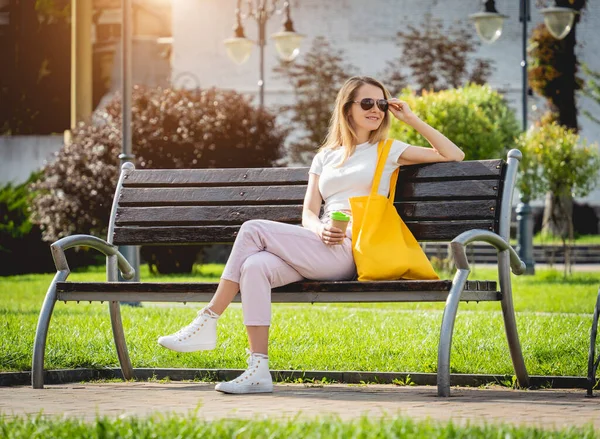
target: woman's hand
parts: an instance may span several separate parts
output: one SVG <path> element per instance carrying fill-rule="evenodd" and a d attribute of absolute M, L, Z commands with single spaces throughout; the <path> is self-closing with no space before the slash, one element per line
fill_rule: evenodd
<path fill-rule="evenodd" d="M 389 111 L 399 120 L 408 124 L 410 124 L 419 119 L 412 111 L 409 106 L 406 102 L 396 98 L 388 99 Z"/>
<path fill-rule="evenodd" d="M 340 229 L 333 227 L 327 223 L 323 223 L 320 228 L 318 234 L 322 241 L 327 245 L 334 245 L 341 244 L 346 235 Z"/>

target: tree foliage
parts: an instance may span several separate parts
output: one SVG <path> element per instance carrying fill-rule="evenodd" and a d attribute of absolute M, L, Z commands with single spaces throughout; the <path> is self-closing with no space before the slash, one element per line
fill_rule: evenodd
<path fill-rule="evenodd" d="M 542 226 L 544 233 L 561 237 L 565 247 L 566 273 L 570 271 L 570 247 L 566 244 L 574 239 L 572 197 L 584 197 L 594 189 L 599 180 L 600 156 L 597 144 L 589 145 L 579 137 L 575 130 L 569 129 L 555 122 L 542 124 L 518 137 L 517 145 L 523 154 L 518 186 L 521 192 L 527 200 L 548 194 L 547 199 L 552 197 L 552 202 L 547 204 Z"/>
<path fill-rule="evenodd" d="M 434 92 L 425 91 L 419 96 L 413 91 L 406 89 L 400 96 L 421 119 L 444 134 L 465 152 L 467 160 L 476 160 L 502 157 L 514 144 L 515 139 L 519 132 L 519 126 L 513 110 L 508 106 L 502 95 L 488 87 L 472 84 L 465 87 Z M 409 126 L 395 119 L 392 124 L 391 136 L 414 145 L 428 145 L 427 140 Z"/>
<path fill-rule="evenodd" d="M 8 24 L 0 27 L 0 55 L 2 62 L 0 74 L 0 134 L 47 134 L 62 131 L 69 127 L 70 103 L 70 25 L 68 21 L 69 0 L 38 0 L 36 1 L 10 1 L 5 9 L 8 19 Z"/>
<path fill-rule="evenodd" d="M 35 0 L 35 8 L 40 19 L 51 22 L 57 20 L 68 20 L 71 15 L 71 0 Z"/>
<path fill-rule="evenodd" d="M 585 85 L 583 89 L 583 93 L 588 97 L 594 101 L 595 103 L 600 105 L 600 72 L 592 70 L 588 66 L 584 64 L 583 66 L 583 70 L 586 75 L 588 79 L 585 81 Z M 594 122 L 600 125 L 600 118 L 597 116 L 586 110 L 583 111 L 584 115 Z"/>
<path fill-rule="evenodd" d="M 387 64 L 387 68 L 382 75 L 383 82 L 389 86 L 392 94 L 397 95 L 407 84 L 407 78 L 403 76 L 402 71 L 409 70 L 418 90 L 438 91 L 443 89 L 456 88 L 471 82 L 481 85 L 485 83 L 491 72 L 492 62 L 486 59 L 475 59 L 471 68 L 468 61 L 469 56 L 475 52 L 480 43 L 475 40 L 472 30 L 460 24 L 445 27 L 442 21 L 427 14 L 420 25 L 408 25 L 397 33 L 397 44 L 401 51 L 401 56 Z"/>
<path fill-rule="evenodd" d="M 557 40 L 550 34 L 545 25 L 541 24 L 534 29 L 530 42 L 528 78 L 533 90 L 545 98 L 548 105 L 549 114 L 542 116 L 543 127 L 552 121 L 575 131 L 579 129 L 577 116 L 578 112 L 576 98 L 576 93 L 582 88 L 583 80 L 578 74 L 579 64 L 575 51 L 577 43 L 576 37 L 578 24 L 581 18 L 581 14 L 577 14 L 570 32 L 563 40 Z M 571 208 L 573 201 L 570 194 L 549 192 L 546 197 L 544 219 L 552 218 L 552 222 L 546 219 L 544 227 L 545 231 L 564 236 L 572 229 Z M 555 5 L 581 11 L 586 7 L 587 0 L 557 0 Z M 537 0 L 538 6 L 549 6 L 549 0 Z M 561 211 L 568 212 L 568 216 L 561 217 L 556 214 Z"/>
<path fill-rule="evenodd" d="M 10 183 L 0 188 L 0 276 L 28 273 L 49 273 L 55 271 L 50 249 L 48 243 L 43 242 L 40 227 L 30 222 L 31 206 L 35 194 L 30 190 L 30 185 L 40 177 L 39 172 L 34 172 L 26 182 L 14 185 Z M 96 264 L 98 255 L 91 252 L 80 252 L 78 256 L 70 261 L 71 268 L 76 268 Z"/>
<path fill-rule="evenodd" d="M 490 60 L 476 59 L 470 71 L 467 60 L 468 56 L 476 50 L 477 46 L 471 32 L 463 27 L 455 26 L 445 29 L 439 20 L 426 19 L 421 27 L 409 25 L 407 30 L 398 32 L 398 45 L 402 48 L 403 56 L 387 63 L 387 67 L 381 75 L 382 81 L 392 94 L 396 95 L 408 85 L 408 79 L 404 71 L 409 70 L 420 89 L 438 90 L 461 86 L 467 82 L 482 84 L 486 82 L 491 70 Z M 356 67 L 346 62 L 344 51 L 334 49 L 324 37 L 317 37 L 302 60 L 291 63 L 281 63 L 274 71 L 288 80 L 294 92 L 294 103 L 280 108 L 290 116 L 291 125 L 301 137 L 289 144 L 289 162 L 306 164 L 310 162 L 318 146 L 322 144 L 326 136 L 335 99 L 340 88 L 346 79 L 356 74 Z"/>
<path fill-rule="evenodd" d="M 385 69 L 380 74 L 381 80 L 392 96 L 397 96 L 401 91 L 409 86 L 408 76 L 404 73 L 405 65 L 403 58 L 397 58 L 390 61 L 387 60 Z"/>
<path fill-rule="evenodd" d="M 555 118 L 559 124 L 578 131 L 576 97 L 576 92 L 582 88 L 583 80 L 578 74 L 580 64 L 575 52 L 577 44 L 577 26 L 581 19 L 581 12 L 587 7 L 587 0 L 556 0 L 556 6 L 569 8 L 579 12 L 576 16 L 571 31 L 563 40 L 556 40 L 549 32 L 543 23 L 534 28 L 530 41 L 528 77 L 530 85 L 535 92 L 546 98 L 550 111 L 556 114 Z M 550 5 L 549 0 L 537 0 L 537 7 L 546 7 Z"/>
<path fill-rule="evenodd" d="M 595 187 L 599 178 L 597 171 L 600 167 L 600 155 L 597 144 L 588 145 L 575 131 L 564 127 L 555 122 L 550 124 L 540 125 L 526 133 L 522 133 L 516 143 L 523 153 L 522 172 L 519 185 L 520 191 L 530 198 L 535 198 L 543 195 L 549 191 L 559 194 L 571 194 L 577 197 L 583 197 L 589 194 Z"/>
<path fill-rule="evenodd" d="M 282 106 L 281 110 L 289 115 L 291 126 L 296 129 L 300 138 L 291 142 L 288 147 L 289 155 L 287 161 L 293 163 L 309 163 L 315 151 L 323 142 L 327 134 L 329 122 L 338 91 L 346 80 L 355 75 L 357 68 L 347 62 L 343 51 L 334 49 L 324 37 L 316 37 L 313 41 L 311 47 L 301 60 L 289 63 L 283 62 L 273 70 L 281 77 L 285 78 L 290 84 L 294 92 L 294 104 Z"/>
<path fill-rule="evenodd" d="M 577 110 L 575 98 L 575 93 L 582 88 L 583 80 L 577 73 L 579 64 L 575 55 L 564 40 L 557 40 L 549 32 L 544 24 L 540 24 L 534 29 L 532 34 L 529 55 L 531 60 L 528 70 L 528 78 L 531 88 L 540 95 L 546 98 L 549 109 L 560 124 L 573 129 L 578 130 L 577 117 Z"/>
<path fill-rule="evenodd" d="M 42 242 L 40 229 L 29 221 L 29 208 L 33 197 L 28 188 L 29 183 L 35 181 L 37 176 L 33 174 L 27 182 L 19 185 L 8 184 L 0 188 L 0 275 L 20 274 L 30 272 L 51 272 L 53 267 L 50 251 L 47 244 Z"/>
<path fill-rule="evenodd" d="M 275 124 L 275 115 L 266 111 L 260 111 L 251 105 L 248 98 L 235 92 L 213 89 L 188 91 L 156 88 L 148 89 L 136 87 L 133 94 L 132 132 L 136 166 L 143 168 L 192 168 L 269 167 L 279 158 L 286 131 Z M 118 156 L 121 151 L 121 106 L 119 98 L 115 98 L 105 109 L 97 110 L 94 115 L 95 124 L 80 124 L 73 132 L 72 142 L 61 149 L 57 154 L 56 160 L 44 168 L 41 180 L 32 187 L 39 193 L 33 201 L 33 221 L 41 226 L 45 241 L 51 241 L 75 233 L 86 233 L 101 236 L 106 233 L 112 200 L 119 172 Z"/>

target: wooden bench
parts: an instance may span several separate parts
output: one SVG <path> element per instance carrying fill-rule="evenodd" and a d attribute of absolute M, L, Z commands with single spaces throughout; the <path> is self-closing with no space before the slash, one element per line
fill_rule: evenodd
<path fill-rule="evenodd" d="M 114 199 L 107 241 L 84 235 L 66 237 L 54 243 L 51 248 L 58 272 L 49 288 L 40 313 L 33 352 L 32 383 L 34 388 L 43 388 L 45 343 L 51 315 L 56 301 L 108 301 L 116 347 L 123 375 L 127 380 L 135 376 L 128 354 L 121 319 L 119 301 L 208 302 L 216 289 L 216 283 L 118 282 L 118 268 L 125 279 L 134 277 L 133 269 L 118 251 L 116 245 L 233 243 L 241 223 L 253 219 L 267 219 L 299 225 L 308 178 L 307 168 L 200 169 L 186 170 L 135 170 L 131 163 L 125 163 L 122 168 Z M 524 265 L 508 242 L 512 195 L 521 154 L 518 150 L 510 150 L 507 161 L 491 160 L 408 166 L 401 168 L 395 202 L 399 212 L 419 241 L 450 241 L 457 270 L 454 280 L 361 282 L 355 281 L 326 282 L 306 280 L 272 290 L 273 302 L 446 302 L 443 318 L 438 353 L 438 395 L 447 397 L 450 392 L 450 350 L 454 323 L 459 301 L 500 301 L 503 313 L 507 337 L 514 367 L 520 385 L 527 386 L 529 380 L 519 344 L 512 300 L 510 269 L 516 274 L 524 272 Z M 89 246 L 107 255 L 107 282 L 67 282 L 69 269 L 64 251 L 75 246 Z M 464 247 L 474 241 L 484 241 L 498 249 L 499 289 L 495 281 L 467 280 L 470 270 Z"/>

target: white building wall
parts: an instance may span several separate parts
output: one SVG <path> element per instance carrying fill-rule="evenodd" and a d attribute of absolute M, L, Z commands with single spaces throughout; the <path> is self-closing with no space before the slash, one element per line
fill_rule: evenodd
<path fill-rule="evenodd" d="M 292 16 L 296 31 L 307 36 L 300 50 L 306 51 L 315 37 L 324 35 L 335 48 L 344 49 L 348 61 L 357 67 L 361 74 L 376 76 L 384 70 L 386 63 L 401 54 L 396 46 L 396 32 L 409 24 L 418 25 L 428 13 L 449 25 L 460 21 L 468 23 L 468 15 L 479 10 L 481 1 L 475 0 L 291 0 Z M 256 95 L 259 72 L 259 55 L 257 46 L 244 66 L 237 66 L 227 58 L 223 41 L 233 35 L 235 0 L 173 0 L 173 37 L 172 79 L 175 85 L 228 88 Z M 493 60 L 495 65 L 489 83 L 503 92 L 521 119 L 521 60 L 522 26 L 519 20 L 519 0 L 496 0 L 497 10 L 509 16 L 505 21 L 503 35 L 493 45 L 482 44 L 474 56 Z M 596 32 L 600 23 L 600 8 L 590 1 L 577 28 L 578 56 L 594 70 L 600 71 L 600 46 Z M 278 63 L 274 44 L 269 39 L 265 53 L 265 104 L 274 108 L 292 99 L 290 88 L 284 80 L 275 78 L 272 70 Z M 600 127 L 580 114 L 581 135 L 593 142 L 600 142 Z M 256 20 L 249 18 L 243 22 L 247 38 L 256 40 L 258 33 Z M 275 16 L 270 19 L 267 26 L 267 36 L 281 30 L 281 17 Z M 579 106 L 595 113 L 600 112 L 600 107 L 586 98 L 579 98 Z M 529 31 L 544 20 L 538 9 L 533 8 Z M 530 115 L 535 117 L 535 106 L 542 107 L 542 98 L 530 98 Z M 600 205 L 600 189 L 588 198 Z"/>
<path fill-rule="evenodd" d="M 17 184 L 25 182 L 33 171 L 38 170 L 43 167 L 46 162 L 54 159 L 54 153 L 60 150 L 63 144 L 63 135 L 50 135 L 46 136 L 0 136 L 0 185 L 4 185 L 8 183 Z"/>

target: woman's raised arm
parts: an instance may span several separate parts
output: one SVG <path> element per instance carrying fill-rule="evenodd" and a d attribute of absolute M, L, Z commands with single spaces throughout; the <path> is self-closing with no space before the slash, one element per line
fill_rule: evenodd
<path fill-rule="evenodd" d="M 401 155 L 397 162 L 401 165 L 449 161 L 462 161 L 465 156 L 464 152 L 449 139 L 437 130 L 418 118 L 412 111 L 406 102 L 394 98 L 389 100 L 389 109 L 396 118 L 412 127 L 425 137 L 430 144 L 432 148 L 413 146 L 408 147 Z"/>

